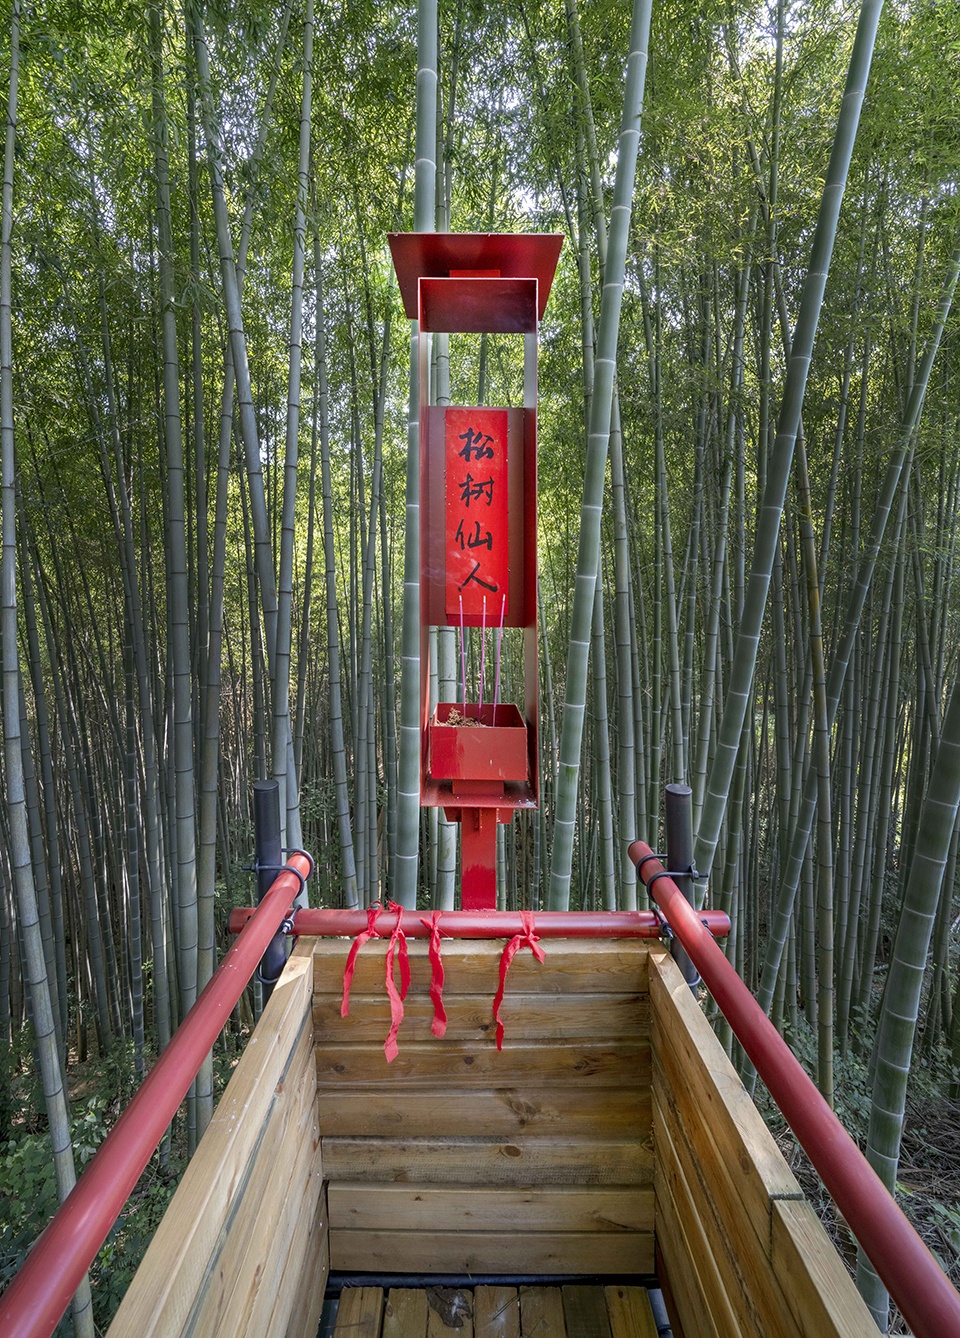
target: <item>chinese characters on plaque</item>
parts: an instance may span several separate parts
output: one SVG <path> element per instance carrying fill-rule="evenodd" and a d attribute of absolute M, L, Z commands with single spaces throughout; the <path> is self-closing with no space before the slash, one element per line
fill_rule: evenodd
<path fill-rule="evenodd" d="M 446 570 L 446 610 L 448 617 L 485 617 L 489 623 L 499 622 L 502 607 L 508 605 L 508 532 L 507 409 L 447 408 L 445 418 L 446 505 L 445 530 Z"/>

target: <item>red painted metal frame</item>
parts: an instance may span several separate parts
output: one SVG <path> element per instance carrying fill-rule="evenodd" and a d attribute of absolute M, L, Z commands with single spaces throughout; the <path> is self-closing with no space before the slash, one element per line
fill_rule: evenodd
<path fill-rule="evenodd" d="M 516 234 L 396 233 L 387 236 L 397 274 L 406 315 L 411 319 L 418 318 L 418 282 L 421 277 L 446 277 L 458 271 L 490 276 L 494 274 L 504 278 L 536 278 L 539 286 L 537 318 L 542 320 L 563 241 L 563 234 Z"/>
<path fill-rule="evenodd" d="M 498 333 L 519 334 L 536 332 L 539 303 L 537 278 L 478 277 L 423 277 L 420 281 L 420 329 L 432 333 Z"/>
<path fill-rule="evenodd" d="M 523 408 L 506 409 L 507 493 L 505 524 L 491 525 L 491 534 L 505 531 L 510 592 L 500 618 L 493 601 L 489 627 L 522 627 L 524 654 L 524 715 L 527 741 L 528 773 L 524 781 L 510 780 L 495 797 L 480 785 L 458 786 L 455 778 L 431 774 L 428 742 L 431 705 L 428 674 L 421 673 L 421 807 L 443 807 L 448 820 L 460 822 L 464 873 L 462 903 L 465 909 L 493 908 L 496 898 L 496 823 L 510 821 L 511 810 L 539 807 L 539 781 L 536 574 L 536 340 L 563 243 L 563 234 L 518 234 L 392 233 L 387 236 L 407 316 L 417 321 L 420 473 L 420 576 L 421 666 L 427 666 L 430 629 L 435 626 L 487 626 L 485 611 L 465 597 L 457 604 L 452 585 L 462 592 L 460 562 L 453 563 L 456 582 L 448 568 L 451 517 L 446 418 L 467 408 L 430 405 L 429 333 L 509 333 L 523 335 Z"/>
<path fill-rule="evenodd" d="M 280 873 L 147 1077 L 51 1222 L 33 1247 L 24 1264 L 0 1300 L 0 1332 L 6 1338 L 49 1338 L 140 1176 L 273 937 L 312 868 L 310 857 L 299 853 L 290 856 L 287 870 Z"/>
<path fill-rule="evenodd" d="M 699 917 L 670 877 L 659 876 L 650 888 L 650 880 L 664 871 L 647 844 L 637 840 L 628 850 L 652 899 L 657 903 L 819 1174 L 821 1179 L 917 1338 L 942 1338 L 960 1334 L 960 1296 L 794 1055 L 704 927 Z"/>
<path fill-rule="evenodd" d="M 578 939 L 657 938 L 662 932 L 662 922 L 653 911 L 627 912 L 546 912 L 535 912 L 534 931 L 541 939 Z M 519 912 L 483 911 L 444 911 L 439 920 L 441 936 L 467 940 L 510 938 L 526 931 Z M 306 937 L 354 937 L 368 927 L 366 910 L 308 909 L 298 910 L 293 919 L 292 934 Z M 699 912 L 708 933 L 721 937 L 729 933 L 730 921 L 726 913 L 714 910 Z M 430 938 L 430 921 L 424 922 L 416 912 L 406 911 L 401 924 L 408 938 Z M 254 908 L 235 908 L 229 915 L 228 931 L 239 934 L 254 912 Z M 396 924 L 396 913 L 384 910 L 375 925 L 381 935 L 389 936 Z"/>

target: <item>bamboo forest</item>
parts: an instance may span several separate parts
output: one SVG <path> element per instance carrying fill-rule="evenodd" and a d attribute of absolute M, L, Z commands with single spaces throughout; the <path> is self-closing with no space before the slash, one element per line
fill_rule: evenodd
<path fill-rule="evenodd" d="M 0 1286 L 5 1285 L 229 947 L 228 911 L 253 903 L 253 783 L 279 781 L 284 845 L 313 855 L 312 906 L 453 908 L 461 886 L 458 826 L 419 801 L 421 674 L 433 703 L 523 694 L 523 648 L 510 631 L 435 629 L 420 660 L 417 360 L 387 240 L 398 232 L 563 234 L 560 260 L 540 330 L 537 405 L 539 805 L 497 829 L 496 898 L 504 910 L 634 910 L 648 905 L 627 847 L 660 840 L 665 785 L 691 787 L 698 895 L 731 917 L 723 949 L 956 1283 L 960 1275 L 960 326 L 953 303 L 960 264 L 960 0 L 416 0 L 11 1 L 0 24 L 5 122 L 0 269 L 3 746 L 0 816 Z M 250 986 L 104 1249 L 61 1332 L 105 1328 L 260 1012 L 259 987 Z M 514 334 L 433 334 L 429 377 L 433 404 L 523 404 L 523 342 Z M 700 1002 L 834 1239 L 883 1331 L 907 1332 L 705 990 Z"/>

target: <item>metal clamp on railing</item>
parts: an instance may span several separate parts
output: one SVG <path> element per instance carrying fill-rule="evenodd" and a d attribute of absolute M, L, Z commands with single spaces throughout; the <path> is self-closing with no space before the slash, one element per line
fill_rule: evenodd
<path fill-rule="evenodd" d="M 660 939 L 666 942 L 670 942 L 674 937 L 673 931 L 669 923 L 664 916 L 656 906 L 651 908 L 659 927 L 659 935 Z"/>
<path fill-rule="evenodd" d="M 291 872 L 299 881 L 300 886 L 297 895 L 298 896 L 306 889 L 308 873 L 306 878 L 295 868 L 289 864 L 263 864 L 255 863 L 249 866 L 244 866 L 248 871 L 256 873 L 258 877 L 262 874 L 269 875 L 271 883 L 281 872 Z M 294 853 L 303 855 L 309 859 L 303 851 L 294 851 Z"/>
<path fill-rule="evenodd" d="M 292 905 L 277 930 L 277 934 L 285 939 L 293 934 L 294 924 L 295 907 Z M 264 999 L 268 998 L 274 987 L 282 974 L 282 968 L 278 975 L 271 979 L 266 979 L 262 973 L 262 961 L 254 974 L 265 991 Z M 277 873 L 286 872 L 292 874 L 300 879 L 300 891 L 306 887 L 306 880 L 293 866 L 281 866 Z"/>

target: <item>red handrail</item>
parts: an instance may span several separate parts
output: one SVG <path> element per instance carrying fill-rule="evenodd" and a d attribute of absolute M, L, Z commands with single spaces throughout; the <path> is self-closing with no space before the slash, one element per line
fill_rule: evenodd
<path fill-rule="evenodd" d="M 628 849 L 641 877 L 740 1042 L 911 1329 L 916 1338 L 942 1338 L 960 1334 L 960 1296 L 792 1052 L 693 910 L 646 843 L 637 840 Z"/>
<path fill-rule="evenodd" d="M 306 854 L 295 853 L 289 859 L 170 1042 L 42 1235 L 0 1300 L 0 1332 L 4 1338 L 49 1338 L 166 1130 L 204 1060 L 313 866 Z"/>
<path fill-rule="evenodd" d="M 536 912 L 535 931 L 538 937 L 546 939 L 657 938 L 662 932 L 661 920 L 651 911 L 599 912 Z M 438 920 L 441 935 L 458 939 L 489 939 L 510 938 L 524 930 L 520 912 L 480 911 L 444 911 Z M 305 908 L 295 912 L 289 932 L 301 936 L 355 937 L 367 927 L 367 911 L 317 908 Z M 714 910 L 701 913 L 703 920 L 712 935 L 722 937 L 730 932 L 730 920 L 724 912 Z M 430 938 L 431 925 L 409 911 L 402 922 L 405 935 L 410 938 Z M 229 914 L 228 931 L 239 934 L 254 912 L 253 908 L 235 908 Z M 381 935 L 389 935 L 396 926 L 396 913 L 384 909 L 375 924 Z"/>

